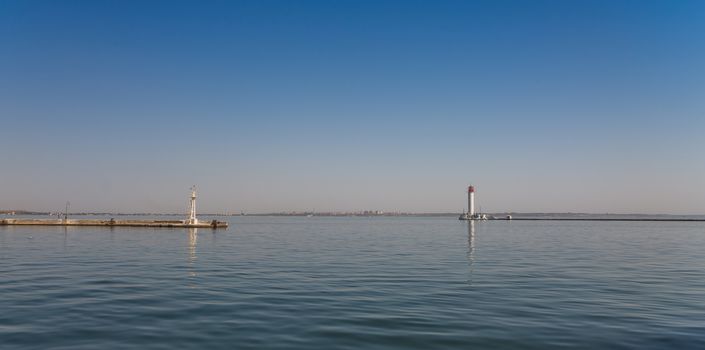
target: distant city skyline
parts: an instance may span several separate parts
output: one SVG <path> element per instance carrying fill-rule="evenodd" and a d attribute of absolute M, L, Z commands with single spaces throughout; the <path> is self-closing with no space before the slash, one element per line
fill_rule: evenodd
<path fill-rule="evenodd" d="M 504 1 L 228 1 L 224 2 L 114 1 L 2 1 L 0 12 L 0 209 L 62 211 L 67 200 L 76 212 L 186 212 L 190 185 L 198 185 L 198 211 L 217 213 L 307 211 L 461 212 L 467 205 L 465 189 L 471 184 L 477 187 L 477 205 L 487 212 L 548 212 L 705 214 L 705 2 L 699 1 Z"/>

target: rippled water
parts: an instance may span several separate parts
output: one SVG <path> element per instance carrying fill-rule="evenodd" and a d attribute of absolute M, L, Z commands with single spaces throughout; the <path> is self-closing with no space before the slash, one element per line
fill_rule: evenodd
<path fill-rule="evenodd" d="M 705 348 L 705 223 L 619 222 L 515 222 L 495 221 L 470 224 L 450 218 L 300 218 L 232 217 L 229 230 L 206 230 L 123 228 L 0 227 L 0 349 L 199 349 L 236 348 L 369 349 L 490 348 L 494 349 L 603 348 L 661 349 L 666 348 Z"/>

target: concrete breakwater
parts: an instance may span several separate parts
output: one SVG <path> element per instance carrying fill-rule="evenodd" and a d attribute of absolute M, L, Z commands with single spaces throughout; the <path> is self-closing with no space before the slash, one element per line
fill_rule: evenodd
<path fill-rule="evenodd" d="M 119 227 L 156 227 L 189 228 L 227 228 L 229 223 L 215 220 L 204 222 L 188 223 L 181 220 L 116 220 L 112 219 L 108 220 L 70 219 L 1 219 L 0 226 L 21 225 L 48 226 L 96 226 Z"/>
<path fill-rule="evenodd" d="M 598 221 L 621 222 L 705 222 L 705 219 L 695 218 L 650 218 L 646 217 L 638 218 L 611 218 L 597 217 L 593 218 L 587 217 L 508 217 L 497 217 L 490 215 L 491 216 L 484 215 L 487 217 L 480 219 L 462 219 L 460 220 L 481 221 Z"/>
<path fill-rule="evenodd" d="M 496 218 L 493 220 L 504 220 L 545 221 L 612 221 L 635 222 L 705 222 L 705 219 L 685 218 L 524 218 L 520 217 L 518 218 Z"/>
<path fill-rule="evenodd" d="M 108 220 L 74 219 L 68 219 L 68 209 L 69 203 L 67 202 L 65 210 L 63 214 L 64 218 L 54 219 L 27 219 L 23 218 L 17 219 L 4 219 L 0 220 L 0 226 L 22 225 L 27 226 L 87 226 L 120 227 L 155 227 L 178 228 L 227 228 L 228 223 L 215 220 L 209 221 L 201 221 L 196 218 L 196 189 L 194 185 L 191 189 L 189 212 L 186 220 L 116 220 L 112 218 Z"/>

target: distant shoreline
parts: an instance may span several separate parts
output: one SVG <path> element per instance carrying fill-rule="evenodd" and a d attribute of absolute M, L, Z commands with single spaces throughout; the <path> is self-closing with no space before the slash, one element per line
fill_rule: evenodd
<path fill-rule="evenodd" d="M 225 214 L 221 213 L 200 213 L 199 216 L 231 217 L 245 216 L 294 217 L 310 217 L 314 216 L 319 217 L 456 217 L 460 214 L 455 212 L 433 213 L 380 212 L 366 211 L 360 211 L 358 212 L 290 212 L 256 213 Z M 673 218 L 682 217 L 705 217 L 705 214 L 641 214 L 637 213 L 627 214 L 599 213 L 575 213 L 571 212 L 553 213 L 509 212 L 501 212 L 497 213 L 487 213 L 487 215 L 503 218 L 509 215 L 517 219 L 522 218 L 542 219 L 555 218 L 574 218 L 578 219 L 597 218 L 642 218 L 665 217 Z M 68 216 L 182 216 L 187 215 L 184 213 L 120 213 L 98 212 L 69 212 Z M 20 210 L 0 210 L 0 215 L 5 216 L 53 216 L 64 215 L 64 213 Z"/>

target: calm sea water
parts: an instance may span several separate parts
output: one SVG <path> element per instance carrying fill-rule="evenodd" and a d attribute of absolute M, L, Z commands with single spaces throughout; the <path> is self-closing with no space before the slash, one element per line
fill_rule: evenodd
<path fill-rule="evenodd" d="M 236 217 L 228 230 L 113 228 L 0 227 L 0 349 L 268 349 L 428 349 L 455 348 L 530 349 L 563 348 L 606 349 L 682 349 L 705 348 L 705 223 L 631 222 L 479 222 L 472 224 L 449 218 L 307 218 Z"/>

